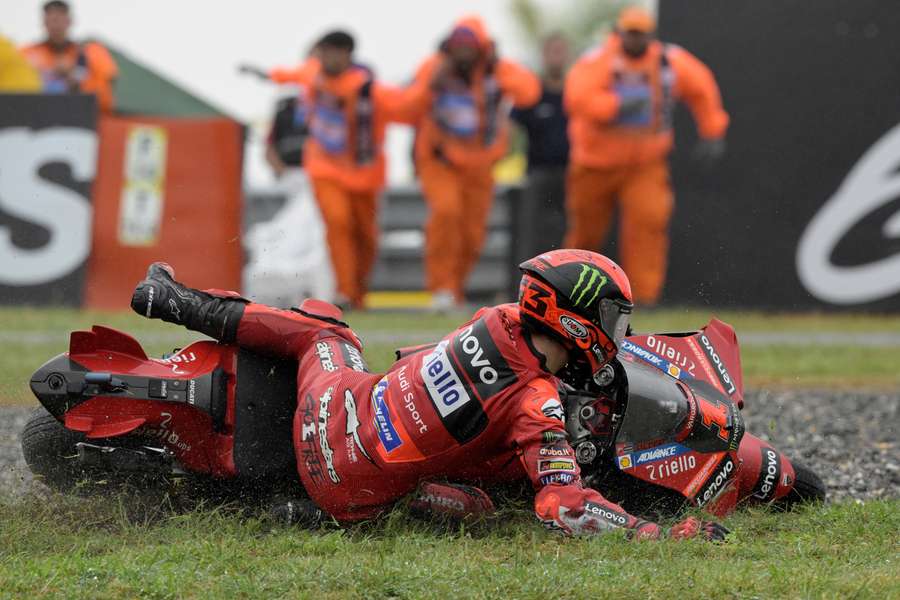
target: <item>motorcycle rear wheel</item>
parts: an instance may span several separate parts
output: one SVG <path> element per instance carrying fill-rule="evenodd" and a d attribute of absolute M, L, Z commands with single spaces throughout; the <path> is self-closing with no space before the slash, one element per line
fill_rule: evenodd
<path fill-rule="evenodd" d="M 21 434 L 21 446 L 26 463 L 33 473 L 50 488 L 63 493 L 88 494 L 109 491 L 114 488 L 129 484 L 139 483 L 141 478 L 133 473 L 121 473 L 85 468 L 78 461 L 76 444 L 80 442 L 88 442 L 100 445 L 113 445 L 123 447 L 138 446 L 141 440 L 133 436 L 123 436 L 107 440 L 87 440 L 84 434 L 69 430 L 52 415 L 42 408 L 38 408 L 31 414 Z"/>
<path fill-rule="evenodd" d="M 775 503 L 782 508 L 789 509 L 797 505 L 820 502 L 825 502 L 827 494 L 827 487 L 821 479 L 813 470 L 796 460 L 792 460 L 791 462 L 794 469 L 795 479 L 792 490 L 785 496 Z"/>

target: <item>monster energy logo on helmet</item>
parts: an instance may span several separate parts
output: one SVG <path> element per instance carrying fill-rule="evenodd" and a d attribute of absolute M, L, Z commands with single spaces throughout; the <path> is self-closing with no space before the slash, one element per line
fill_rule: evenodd
<path fill-rule="evenodd" d="M 602 288 L 608 281 L 607 277 L 596 268 L 586 264 L 581 264 L 581 271 L 577 282 L 571 293 L 570 298 L 575 306 L 589 306 L 598 296 Z"/>

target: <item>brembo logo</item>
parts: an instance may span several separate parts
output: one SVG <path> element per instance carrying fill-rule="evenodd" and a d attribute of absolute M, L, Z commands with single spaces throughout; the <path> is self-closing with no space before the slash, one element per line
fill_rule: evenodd
<path fill-rule="evenodd" d="M 707 356 L 711 359 L 718 373 L 721 382 L 729 395 L 733 395 L 736 390 L 735 386 L 731 378 L 720 357 L 716 352 L 714 347 L 706 335 L 701 335 L 700 338 Z"/>
<path fill-rule="evenodd" d="M 591 302 L 597 298 L 602 288 L 607 282 L 607 277 L 596 268 L 585 264 L 581 264 L 581 271 L 578 279 L 570 297 L 575 306 L 589 306 Z"/>

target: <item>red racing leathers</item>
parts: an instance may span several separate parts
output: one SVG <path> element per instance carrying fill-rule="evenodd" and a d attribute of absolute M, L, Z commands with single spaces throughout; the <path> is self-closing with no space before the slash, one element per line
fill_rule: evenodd
<path fill-rule="evenodd" d="M 640 537 L 659 537 L 660 529 L 654 524 L 633 517 L 592 489 L 583 487 L 573 450 L 567 442 L 556 379 L 543 368 L 541 356 L 533 349 L 528 332 L 521 325 L 517 305 L 510 304 L 481 309 L 471 321 L 434 344 L 402 357 L 385 375 L 368 373 L 355 334 L 338 322 L 326 322 L 298 312 L 248 304 L 238 327 L 237 343 L 254 351 L 299 358 L 298 401 L 293 432 L 299 475 L 313 501 L 340 521 L 371 518 L 428 480 L 458 481 L 520 479 L 526 474 L 535 487 L 535 512 L 546 526 L 569 533 L 589 533 L 621 528 L 637 530 Z"/>

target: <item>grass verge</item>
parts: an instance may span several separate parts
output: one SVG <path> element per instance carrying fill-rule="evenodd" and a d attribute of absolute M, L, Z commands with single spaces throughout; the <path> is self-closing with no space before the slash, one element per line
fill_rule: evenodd
<path fill-rule="evenodd" d="M 51 502 L 0 503 L 0 597 L 176 598 L 217 597 L 402 598 L 759 598 L 884 598 L 900 596 L 900 547 L 895 533 L 900 529 L 900 500 L 815 507 L 780 515 L 760 509 L 741 511 L 725 520 L 732 533 L 726 544 L 712 545 L 697 541 L 632 543 L 617 535 L 586 539 L 565 539 L 543 531 L 524 506 L 473 528 L 443 529 L 413 520 L 399 509 L 383 521 L 342 530 L 303 531 L 216 510 L 164 516 L 150 522 L 131 518 L 119 502 L 94 503 L 58 497 Z"/>
<path fill-rule="evenodd" d="M 5 335 L 0 363 L 0 406 L 35 403 L 26 382 L 35 369 L 51 357 L 66 350 L 68 331 L 86 328 L 96 323 L 123 329 L 145 342 L 145 348 L 151 356 L 158 356 L 176 346 L 183 346 L 199 336 L 172 325 L 144 319 L 129 312 L 76 311 L 68 309 L 0 308 L 0 331 Z M 774 345 L 746 345 L 741 349 L 746 388 L 783 387 L 896 390 L 900 388 L 900 346 L 876 348 L 821 346 L 784 346 Z M 376 338 L 366 346 L 366 356 L 373 370 L 386 369 L 393 360 L 393 350 L 404 343 L 404 335 L 434 334 L 435 339 L 457 326 L 469 316 L 462 314 L 437 316 L 415 313 L 353 313 L 347 319 L 363 335 Z M 850 331 L 859 333 L 900 331 L 900 318 L 891 316 L 806 314 L 802 315 L 771 315 L 726 312 L 718 316 L 736 327 L 737 332 L 771 331 L 786 332 Z M 697 329 L 708 321 L 710 313 L 693 310 L 657 310 L 635 317 L 635 327 L 642 331 L 668 331 Z M 384 342 L 384 334 L 395 335 L 397 341 Z"/>

